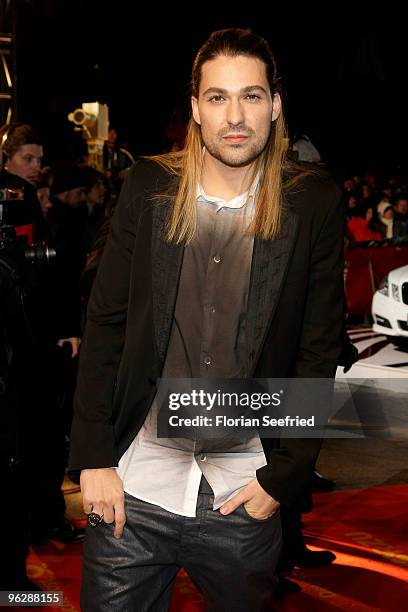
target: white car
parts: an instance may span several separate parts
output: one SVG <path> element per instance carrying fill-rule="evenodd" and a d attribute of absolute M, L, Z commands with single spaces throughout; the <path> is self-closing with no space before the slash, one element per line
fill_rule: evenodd
<path fill-rule="evenodd" d="M 405 265 L 389 272 L 382 281 L 379 288 L 374 294 L 372 304 L 372 313 L 374 321 L 373 330 L 378 333 L 389 336 L 392 342 L 398 345 L 404 346 L 408 346 L 408 265 Z"/>

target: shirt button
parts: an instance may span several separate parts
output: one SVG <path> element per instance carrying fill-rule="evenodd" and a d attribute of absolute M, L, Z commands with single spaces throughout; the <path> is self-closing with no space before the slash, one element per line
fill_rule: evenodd
<path fill-rule="evenodd" d="M 216 263 L 220 263 L 221 260 L 221 256 L 218 254 L 217 254 L 213 257 L 213 261 Z"/>
<path fill-rule="evenodd" d="M 205 365 L 210 366 L 212 363 L 212 359 L 210 357 L 206 357 L 204 360 Z"/>
<path fill-rule="evenodd" d="M 204 461 L 202 462 L 206 461 L 207 458 L 205 454 L 201 454 L 200 457 L 200 461 Z"/>

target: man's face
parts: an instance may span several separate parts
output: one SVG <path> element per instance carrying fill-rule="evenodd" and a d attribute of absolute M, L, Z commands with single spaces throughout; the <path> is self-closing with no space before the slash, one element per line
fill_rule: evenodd
<path fill-rule="evenodd" d="M 106 192 L 106 188 L 104 183 L 102 179 L 98 179 L 96 183 L 92 187 L 87 194 L 87 199 L 88 203 L 98 205 L 103 205 Z"/>
<path fill-rule="evenodd" d="M 263 151 L 267 143 L 271 128 L 271 124 L 280 114 L 280 97 L 276 93 L 272 101 L 264 63 L 256 58 L 244 56 L 229 57 L 220 56 L 203 64 L 198 100 L 192 96 L 192 108 L 194 120 L 200 125 L 203 141 L 207 151 L 210 155 L 227 166 L 234 167 L 246 166 L 255 160 Z"/>
<path fill-rule="evenodd" d="M 85 197 L 85 187 L 77 187 L 66 192 L 64 199 L 64 203 L 73 208 L 78 208 L 83 201 L 84 203 Z"/>
<path fill-rule="evenodd" d="M 116 142 L 117 138 L 117 133 L 115 129 L 111 128 L 108 132 L 108 143 L 113 144 Z"/>
<path fill-rule="evenodd" d="M 394 207 L 396 212 L 402 214 L 406 214 L 408 211 L 408 200 L 400 198 L 396 203 Z"/>
<path fill-rule="evenodd" d="M 6 163 L 6 170 L 30 182 L 34 182 L 38 175 L 41 167 L 41 163 L 43 155 L 43 150 L 41 146 L 34 144 L 29 144 L 25 145 L 22 145 L 18 150 Z"/>

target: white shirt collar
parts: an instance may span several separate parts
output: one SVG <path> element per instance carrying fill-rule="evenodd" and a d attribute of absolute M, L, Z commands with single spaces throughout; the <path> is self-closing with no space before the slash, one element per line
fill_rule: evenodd
<path fill-rule="evenodd" d="M 259 183 L 259 174 L 257 174 L 249 190 L 235 197 L 228 201 L 218 197 L 206 194 L 201 184 L 198 185 L 197 192 L 197 200 L 202 201 L 211 202 L 218 205 L 218 209 L 223 207 L 228 208 L 232 208 L 236 209 L 241 208 L 250 200 L 254 200 Z"/>

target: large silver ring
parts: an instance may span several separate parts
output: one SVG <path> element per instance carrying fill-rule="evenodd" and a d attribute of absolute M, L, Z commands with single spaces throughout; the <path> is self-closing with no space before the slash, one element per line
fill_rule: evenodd
<path fill-rule="evenodd" d="M 92 513 L 88 514 L 88 523 L 91 527 L 95 528 L 96 527 L 102 522 L 103 518 L 103 514 L 101 515 L 98 514 L 94 512 L 90 512 Z"/>

